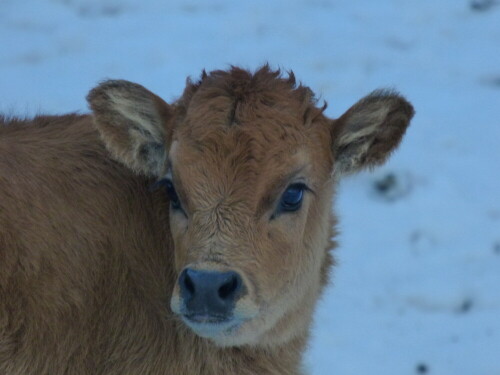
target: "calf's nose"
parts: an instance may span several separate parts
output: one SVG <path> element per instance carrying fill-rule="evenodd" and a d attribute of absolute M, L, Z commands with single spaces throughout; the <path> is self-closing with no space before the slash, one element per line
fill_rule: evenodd
<path fill-rule="evenodd" d="M 186 268 L 182 272 L 178 280 L 182 299 L 183 299 L 187 312 L 188 318 L 205 320 L 210 319 L 221 320 L 229 317 L 238 298 L 242 295 L 243 283 L 241 276 L 237 273 L 233 271 L 224 272 L 200 270 Z"/>

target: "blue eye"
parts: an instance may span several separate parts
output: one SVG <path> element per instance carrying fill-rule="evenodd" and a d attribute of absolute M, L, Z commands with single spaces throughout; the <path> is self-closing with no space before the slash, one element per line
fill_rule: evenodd
<path fill-rule="evenodd" d="M 289 186 L 283 194 L 280 201 L 278 210 L 281 212 L 290 212 L 297 211 L 301 207 L 303 199 L 304 191 L 308 188 L 304 184 L 299 183 L 293 184 Z"/>

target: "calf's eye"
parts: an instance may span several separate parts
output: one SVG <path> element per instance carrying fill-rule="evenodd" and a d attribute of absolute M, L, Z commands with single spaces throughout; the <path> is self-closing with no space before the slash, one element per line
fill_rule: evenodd
<path fill-rule="evenodd" d="M 301 207 L 303 199 L 304 191 L 308 188 L 303 184 L 297 183 L 289 186 L 282 195 L 280 201 L 278 211 L 281 212 L 290 212 L 297 211 Z"/>
<path fill-rule="evenodd" d="M 181 206 L 179 198 L 173 184 L 171 180 L 166 179 L 163 183 L 166 189 L 167 194 L 170 200 L 171 205 L 172 209 L 181 209 Z"/>

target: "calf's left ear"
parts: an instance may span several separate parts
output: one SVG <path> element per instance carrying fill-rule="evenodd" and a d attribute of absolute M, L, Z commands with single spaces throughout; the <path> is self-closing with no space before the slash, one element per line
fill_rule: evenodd
<path fill-rule="evenodd" d="M 120 80 L 107 80 L 91 90 L 86 98 L 93 112 L 94 122 L 106 146 L 114 158 L 136 172 L 151 176 L 159 176 L 165 166 L 167 155 L 167 146 L 170 140 L 171 132 L 171 120 L 173 112 L 170 106 L 157 96 L 142 86 L 128 81 Z"/>
<path fill-rule="evenodd" d="M 414 114 L 414 110 L 411 104 L 395 92 L 387 90 L 376 90 L 359 101 L 338 119 L 334 121 L 332 130 L 333 140 L 333 149 L 335 157 L 335 174 L 340 175 L 349 174 L 384 163 L 393 150 L 398 146 Z"/>

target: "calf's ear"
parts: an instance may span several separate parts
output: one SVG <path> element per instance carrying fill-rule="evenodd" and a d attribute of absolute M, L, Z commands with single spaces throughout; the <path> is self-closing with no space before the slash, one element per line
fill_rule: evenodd
<path fill-rule="evenodd" d="M 398 146 L 414 114 L 413 106 L 401 96 L 395 92 L 387 90 L 376 90 L 356 103 L 344 114 L 334 122 L 332 130 L 333 135 L 335 162 L 335 172 L 338 176 L 354 173 L 366 168 L 373 167 L 384 163 L 393 150 Z"/>
<path fill-rule="evenodd" d="M 170 125 L 173 111 L 170 106 L 157 96 L 142 86 L 128 81 L 120 80 L 109 80 L 103 82 L 89 92 L 87 100 L 93 112 L 94 122 L 106 146 L 114 158 L 136 172 L 151 176 L 159 176 L 166 164 L 167 152 L 167 147 L 171 133 Z"/>

